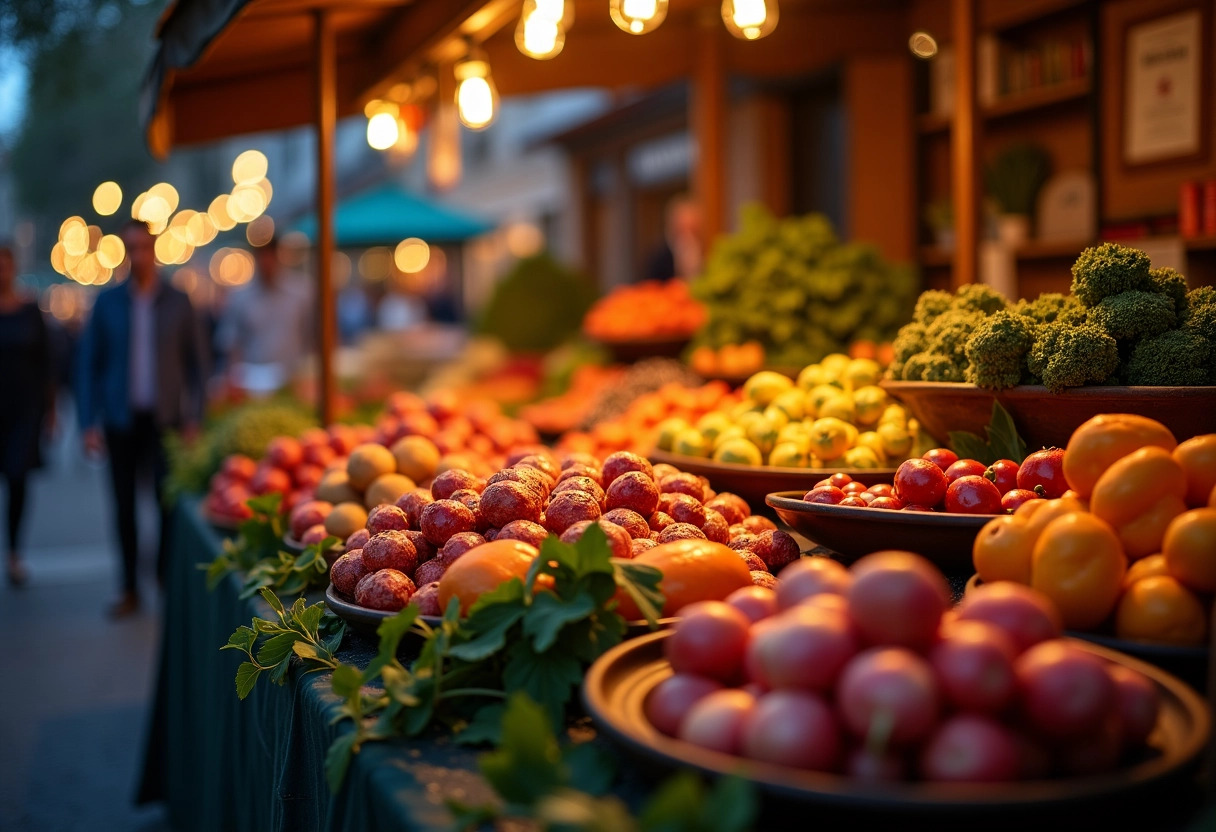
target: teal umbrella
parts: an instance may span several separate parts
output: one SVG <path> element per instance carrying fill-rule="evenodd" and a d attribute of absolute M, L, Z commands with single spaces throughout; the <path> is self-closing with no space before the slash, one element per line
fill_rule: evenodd
<path fill-rule="evenodd" d="M 339 203 L 334 214 L 334 227 L 337 247 L 357 247 L 394 244 L 406 238 L 417 237 L 431 243 L 459 242 L 494 229 L 493 222 L 448 207 L 394 185 L 384 185 L 363 192 Z M 316 215 L 308 215 L 296 224 L 295 228 L 313 240 L 316 233 Z"/>

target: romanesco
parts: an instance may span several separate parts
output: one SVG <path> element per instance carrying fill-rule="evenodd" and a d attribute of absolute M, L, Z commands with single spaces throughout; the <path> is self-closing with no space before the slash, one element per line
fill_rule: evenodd
<path fill-rule="evenodd" d="M 913 315 L 913 321 L 922 325 L 927 325 L 950 308 L 954 300 L 954 296 L 947 292 L 939 290 L 928 290 L 921 293 L 915 304 Z"/>
<path fill-rule="evenodd" d="M 983 284 L 968 284 L 959 288 L 951 304 L 951 310 L 972 313 L 977 312 L 990 315 L 1007 308 L 1009 304 L 1003 295 L 990 287 Z"/>
<path fill-rule="evenodd" d="M 1087 248 L 1080 254 L 1072 267 L 1071 292 L 1087 307 L 1093 307 L 1106 297 L 1132 290 L 1150 290 L 1151 286 L 1149 258 L 1144 252 L 1114 243 L 1104 243 L 1098 246 Z"/>
<path fill-rule="evenodd" d="M 1150 386 L 1199 386 L 1216 382 L 1216 350 L 1211 342 L 1190 331 L 1182 330 L 1171 330 L 1155 336 L 1143 339 L 1135 348 L 1127 365 L 1126 378 L 1128 384 Z"/>
<path fill-rule="evenodd" d="M 1152 292 L 1170 297 L 1174 304 L 1176 314 L 1180 315 L 1187 309 L 1187 287 L 1186 278 L 1175 270 L 1167 267 L 1152 268 L 1149 273 Z"/>
<path fill-rule="evenodd" d="M 1007 311 L 999 311 L 979 324 L 966 343 L 965 352 L 969 363 L 965 378 L 980 387 L 999 390 L 1017 385 L 1022 379 L 1026 355 L 1034 342 L 1035 324 L 1027 317 Z"/>
<path fill-rule="evenodd" d="M 1100 329 L 1090 325 L 1077 326 L 1058 321 L 1042 326 L 1028 355 L 1028 368 L 1052 393 L 1058 393 L 1070 387 L 1082 386 L 1088 383 L 1101 383 L 1109 379 L 1118 366 L 1119 356 L 1116 341 Z"/>
<path fill-rule="evenodd" d="M 1132 290 L 1104 298 L 1089 310 L 1088 321 L 1098 327 L 1117 340 L 1127 340 L 1157 335 L 1175 327 L 1177 322 L 1173 298 L 1168 295 Z"/>

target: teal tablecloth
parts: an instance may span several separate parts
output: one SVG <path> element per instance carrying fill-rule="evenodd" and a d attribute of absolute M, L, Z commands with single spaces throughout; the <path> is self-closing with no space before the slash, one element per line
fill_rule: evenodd
<path fill-rule="evenodd" d="M 324 779 L 323 760 L 331 740 L 347 727 L 330 725 L 339 703 L 330 690 L 328 674 L 302 675 L 294 670 L 283 687 L 260 682 L 245 701 L 237 700 L 234 673 L 243 656 L 236 651 L 219 651 L 235 627 L 254 616 L 273 617 L 261 598 L 241 600 L 234 576 L 210 593 L 197 566 L 212 560 L 223 538 L 200 518 L 197 502 L 187 501 L 179 506 L 174 519 L 174 555 L 167 579 L 163 637 L 155 704 L 139 800 L 165 800 L 172 825 L 180 832 L 248 832 L 335 830 L 415 830 L 443 828 L 451 824 L 444 797 L 480 802 L 490 799 L 490 792 L 475 771 L 475 752 L 441 740 L 372 745 L 354 758 L 341 794 L 333 796 Z M 348 635 L 340 654 L 343 661 L 364 665 L 375 652 L 371 642 Z"/>

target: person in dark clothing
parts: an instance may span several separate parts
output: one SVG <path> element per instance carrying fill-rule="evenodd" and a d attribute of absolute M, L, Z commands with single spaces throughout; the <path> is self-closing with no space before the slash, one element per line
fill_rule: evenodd
<path fill-rule="evenodd" d="M 679 195 L 669 201 L 665 210 L 665 224 L 663 241 L 651 254 L 642 273 L 644 280 L 665 281 L 675 278 L 690 279 L 698 275 L 701 269 L 703 249 L 702 234 L 702 218 L 699 205 L 686 195 Z"/>
<path fill-rule="evenodd" d="M 112 617 L 123 617 L 140 609 L 137 578 L 138 540 L 136 521 L 137 475 L 150 470 L 161 510 L 157 574 L 163 580 L 168 554 L 168 519 L 161 496 L 167 464 L 163 446 L 164 431 L 178 429 L 188 443 L 196 436 L 205 405 L 206 351 L 200 323 L 187 295 L 161 280 L 154 257 L 153 238 L 145 224 L 133 221 L 121 233 L 130 267 L 130 279 L 99 294 L 81 341 L 78 402 L 86 452 L 94 455 L 107 451 L 122 561 L 123 593 L 111 610 Z"/>
<path fill-rule="evenodd" d="M 7 486 L 6 539 L 7 554 L 6 569 L 8 582 L 16 587 L 25 583 L 27 574 L 19 554 L 21 525 L 25 514 L 28 473 L 41 465 L 40 442 L 44 423 L 53 413 L 54 382 L 46 324 L 36 302 L 19 294 L 16 285 L 16 266 L 13 252 L 9 247 L 0 245 L 0 387 L 4 401 L 0 409 L 0 473 Z"/>

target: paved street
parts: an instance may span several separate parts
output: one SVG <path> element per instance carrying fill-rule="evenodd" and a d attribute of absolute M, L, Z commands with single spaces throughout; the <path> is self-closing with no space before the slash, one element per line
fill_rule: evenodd
<path fill-rule="evenodd" d="M 82 460 L 76 435 L 61 435 L 47 464 L 32 482 L 25 552 L 31 579 L 22 590 L 0 585 L 0 633 L 4 633 L 0 679 L 0 830 L 11 832 L 61 832 L 125 830 L 136 832 L 167 832 L 160 806 L 137 809 L 132 803 L 146 728 L 146 708 L 152 687 L 159 628 L 151 559 L 146 564 L 144 612 L 117 624 L 105 616 L 115 594 L 117 569 L 104 467 Z"/>

